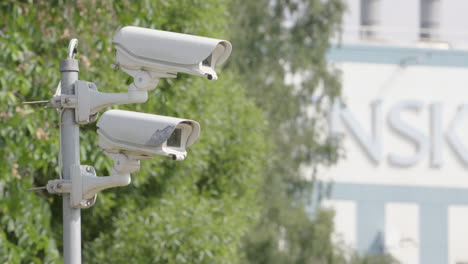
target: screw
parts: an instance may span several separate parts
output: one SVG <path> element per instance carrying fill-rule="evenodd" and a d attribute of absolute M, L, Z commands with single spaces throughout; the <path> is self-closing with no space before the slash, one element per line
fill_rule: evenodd
<path fill-rule="evenodd" d="M 87 172 L 91 172 L 92 170 L 93 169 L 89 166 L 87 166 L 86 169 Z"/>

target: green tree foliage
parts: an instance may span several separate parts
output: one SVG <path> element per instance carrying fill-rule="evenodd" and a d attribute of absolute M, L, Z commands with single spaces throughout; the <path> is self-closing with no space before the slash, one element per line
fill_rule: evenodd
<path fill-rule="evenodd" d="M 141 171 L 132 175 L 132 183 L 129 187 L 107 190 L 99 194 L 94 208 L 82 210 L 83 255 L 85 263 L 237 263 L 239 258 L 239 242 L 258 216 L 256 197 L 269 147 L 262 114 L 246 96 L 240 78 L 229 71 L 222 71 L 218 82 L 209 82 L 205 79 L 183 75 L 176 79 L 161 81 L 156 90 L 151 91 L 148 103 L 140 105 L 127 105 L 120 108 L 172 116 L 186 117 L 200 121 L 203 133 L 184 162 L 174 162 L 161 157 L 143 161 Z M 117 28 L 126 24 L 220 38 L 226 38 L 229 24 L 228 2 L 215 0 L 158 1 L 78 1 L 72 4 L 67 1 L 0 1 L 0 8 L 0 125 L 0 263 L 60 263 L 62 236 L 61 198 L 42 192 L 26 192 L 29 187 L 45 185 L 48 180 L 58 178 L 58 111 L 20 105 L 22 101 L 47 99 L 51 97 L 60 77 L 58 66 L 60 59 L 64 58 L 69 39 L 79 37 L 80 79 L 95 82 L 102 92 L 124 92 L 131 79 L 125 74 L 113 69 L 114 53 L 111 40 Z M 108 175 L 111 162 L 98 150 L 95 124 L 81 126 L 81 163 L 95 166 L 99 175 Z"/>
<path fill-rule="evenodd" d="M 132 25 L 233 40 L 234 49 L 229 65 L 220 75 L 220 80 L 213 83 L 200 78 L 182 75 L 175 79 L 161 81 L 145 104 L 122 106 L 118 108 L 196 119 L 202 126 L 202 136 L 190 150 L 188 158 L 180 164 L 160 157 L 143 161 L 141 170 L 133 175 L 131 186 L 102 191 L 94 208 L 81 211 L 84 263 L 340 263 L 346 261 L 329 239 L 332 231 L 331 212 L 318 210 L 312 217 L 305 208 L 312 187 L 299 173 L 301 164 L 327 163 L 336 160 L 336 149 L 323 138 L 324 107 L 329 99 L 339 95 L 338 75 L 326 62 L 325 55 L 329 39 L 338 28 L 344 7 L 340 0 L 248 1 L 235 0 L 133 1 L 86 1 L 0 0 L 0 163 L 0 263 L 59 263 L 62 239 L 61 197 L 41 192 L 25 192 L 29 187 L 46 185 L 47 180 L 58 178 L 58 111 L 20 105 L 23 100 L 38 100 L 50 98 L 59 80 L 58 63 L 64 56 L 70 38 L 79 37 L 80 79 L 95 82 L 102 92 L 123 92 L 132 80 L 128 75 L 113 69 L 114 53 L 111 38 L 119 26 Z M 81 163 L 95 166 L 99 175 L 108 175 L 111 162 L 98 150 L 95 124 L 81 126 Z M 289 82 L 292 76 L 302 76 L 298 82 Z M 350 261 L 357 264 L 362 259 L 354 257 Z M 369 257 L 365 263 L 380 263 Z"/>
<path fill-rule="evenodd" d="M 231 13 L 234 21 L 231 29 L 232 39 L 236 54 L 230 61 L 230 66 L 242 79 L 249 95 L 263 111 L 268 121 L 268 137 L 272 139 L 274 144 L 268 160 L 269 164 L 266 168 L 262 192 L 262 210 L 259 224 L 248 233 L 242 246 L 245 254 L 242 263 L 262 264 L 307 263 L 396 263 L 391 256 L 376 256 L 362 257 L 352 250 L 339 243 L 332 241 L 333 223 L 333 211 L 312 208 L 327 192 L 329 186 L 321 186 L 314 181 L 317 172 L 316 165 L 330 165 L 338 160 L 338 150 L 336 145 L 327 140 L 326 115 L 332 99 L 341 95 L 340 73 L 327 62 L 326 55 L 331 39 L 339 34 L 342 16 L 346 8 L 342 0 L 264 0 L 248 1 L 234 0 L 231 4 Z M 310 168 L 310 175 L 305 174 L 304 165 Z"/>
<path fill-rule="evenodd" d="M 287 0 L 281 1 L 259 0 L 257 1 L 234 1 L 232 5 L 234 22 L 233 33 L 233 40 L 237 53 L 230 62 L 230 66 L 243 77 L 249 95 L 253 97 L 259 107 L 263 110 L 269 121 L 269 134 L 274 143 L 263 187 L 263 208 L 260 224 L 251 231 L 243 244 L 246 254 L 243 263 L 334 263 L 344 261 L 341 252 L 336 249 L 331 241 L 332 223 L 332 212 L 318 210 L 311 218 L 311 212 L 306 207 L 311 204 L 314 172 L 310 175 L 305 175 L 300 166 L 307 165 L 328 164 L 335 161 L 337 157 L 336 147 L 326 140 L 325 117 L 330 100 L 340 95 L 339 72 L 335 70 L 327 63 L 326 54 L 331 38 L 338 32 L 345 6 L 341 0 Z"/>

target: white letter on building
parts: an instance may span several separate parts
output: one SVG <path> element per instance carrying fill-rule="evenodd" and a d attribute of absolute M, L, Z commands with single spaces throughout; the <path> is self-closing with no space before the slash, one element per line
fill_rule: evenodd
<path fill-rule="evenodd" d="M 430 119 L 431 147 L 430 153 L 431 155 L 430 162 L 431 166 L 436 167 L 441 167 L 443 162 L 443 144 L 444 140 L 442 127 L 443 125 L 442 117 L 443 107 L 441 103 L 434 103 L 430 105 Z"/>
<path fill-rule="evenodd" d="M 446 133 L 446 137 L 450 145 L 464 163 L 466 165 L 468 165 L 468 152 L 464 146 L 462 142 L 458 136 L 455 132 L 455 131 L 462 119 L 468 112 L 468 105 L 461 105 L 458 110 L 453 121 L 451 122 L 448 130 Z"/>
<path fill-rule="evenodd" d="M 345 105 L 344 107 L 339 100 L 335 100 L 332 107 L 332 110 L 329 117 L 330 129 L 332 136 L 342 135 L 344 131 L 343 127 L 340 122 L 340 118 L 343 121 L 366 153 L 371 159 L 374 162 L 378 164 L 381 159 L 381 145 L 382 125 L 381 104 L 380 100 L 373 101 L 371 104 L 372 116 L 372 135 L 368 135 L 364 129 L 360 125 Z"/>
<path fill-rule="evenodd" d="M 390 127 L 396 131 L 402 136 L 407 139 L 416 146 L 416 152 L 414 156 L 406 157 L 401 156 L 394 154 L 389 154 L 388 158 L 391 165 L 404 166 L 409 166 L 413 165 L 419 161 L 428 150 L 428 139 L 423 134 L 407 124 L 400 119 L 400 113 L 406 109 L 418 112 L 424 104 L 422 102 L 411 100 L 404 100 L 397 104 L 392 107 L 390 111 L 388 116 L 388 120 Z"/>

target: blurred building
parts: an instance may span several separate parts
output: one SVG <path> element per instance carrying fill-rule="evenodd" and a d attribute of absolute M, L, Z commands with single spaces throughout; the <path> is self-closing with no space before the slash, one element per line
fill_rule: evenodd
<path fill-rule="evenodd" d="M 334 66 L 342 71 L 343 100 L 334 102 L 330 114 L 330 134 L 342 142 L 344 156 L 335 167 L 321 169 L 320 180 L 333 182 L 331 198 L 324 203 L 335 209 L 336 239 L 357 250 L 362 254 L 391 254 L 403 263 L 441 264 L 446 263 L 468 263 L 468 29 L 449 32 L 440 26 L 450 13 L 443 13 L 444 0 L 395 1 L 391 0 L 349 0 L 350 11 L 358 14 L 359 26 L 345 24 L 341 40 L 329 51 L 328 57 Z M 392 4 L 402 6 L 392 8 L 400 11 L 394 15 L 397 22 L 405 15 L 411 15 L 414 27 L 404 27 L 394 28 L 383 25 L 381 19 Z M 408 14 L 408 5 L 412 5 L 413 14 Z M 465 16 L 468 21 L 468 10 L 464 10 Z"/>

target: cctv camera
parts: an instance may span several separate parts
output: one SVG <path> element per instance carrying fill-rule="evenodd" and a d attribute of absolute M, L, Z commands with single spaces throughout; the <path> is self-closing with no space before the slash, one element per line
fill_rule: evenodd
<path fill-rule="evenodd" d="M 111 105 L 146 102 L 148 98 L 148 91 L 156 87 L 160 78 L 169 78 L 176 77 L 178 72 L 182 72 L 196 75 L 205 76 L 210 80 L 217 80 L 215 66 L 221 64 L 227 60 L 232 50 L 232 45 L 228 41 L 177 33 L 149 29 L 129 26 L 119 30 L 113 40 L 116 45 L 116 61 L 120 68 L 134 78 L 134 82 L 129 85 L 127 93 L 103 93 L 98 91 L 94 83 L 77 80 L 74 85 L 75 89 L 75 95 L 57 94 L 49 101 L 55 108 L 75 108 L 75 121 L 80 124 L 94 122 L 99 111 Z"/>
<path fill-rule="evenodd" d="M 169 77 L 176 77 L 177 73 L 180 72 L 207 77 L 210 80 L 216 80 L 217 76 L 214 68 L 227 60 L 232 50 L 232 45 L 229 41 L 184 34 L 150 29 L 130 26 L 128 26 L 119 30 L 113 40 L 117 51 L 116 56 L 117 65 L 124 71 L 136 78 L 134 75 L 140 71 L 145 71 L 151 74 L 153 78 Z"/>
<path fill-rule="evenodd" d="M 176 160 L 184 160 L 187 154 L 186 148 L 193 144 L 199 136 L 200 130 L 200 126 L 196 121 L 171 117 L 148 114 L 121 110 L 110 110 L 105 112 L 97 123 L 99 138 L 99 145 L 106 154 L 125 153 L 139 159 L 146 159 L 153 155 L 158 155 L 169 156 Z"/>
<path fill-rule="evenodd" d="M 186 148 L 193 144 L 199 136 L 200 125 L 192 120 L 127 111 L 117 110 L 111 110 L 104 113 L 97 124 L 99 137 L 99 145 L 106 155 L 113 159 L 114 163 L 110 176 L 97 176 L 93 168 L 89 166 L 72 165 L 71 180 L 60 180 L 50 181 L 47 186 L 49 192 L 58 193 L 71 193 L 71 206 L 75 208 L 86 208 L 95 204 L 97 192 L 110 188 L 129 185 L 131 181 L 131 173 L 138 171 L 140 167 L 140 160 L 149 158 L 154 155 L 170 156 L 175 160 L 184 160 L 187 154 Z"/>

